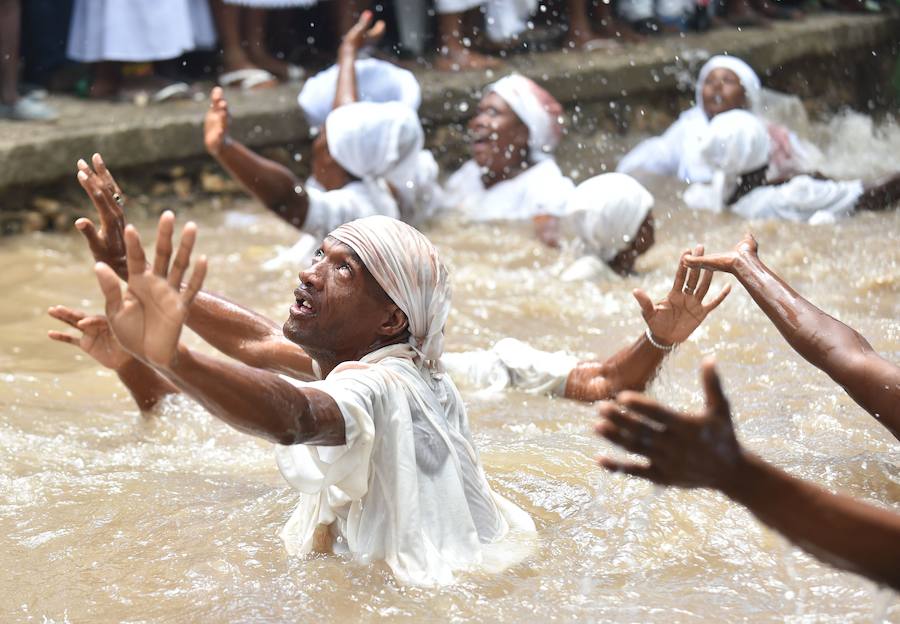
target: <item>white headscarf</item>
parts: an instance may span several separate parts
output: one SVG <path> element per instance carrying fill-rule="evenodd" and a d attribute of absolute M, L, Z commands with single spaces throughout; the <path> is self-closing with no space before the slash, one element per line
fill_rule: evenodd
<path fill-rule="evenodd" d="M 759 107 L 761 90 L 761 82 L 754 70 L 745 62 L 737 57 L 721 55 L 717 55 L 710 58 L 702 67 L 699 73 L 695 89 L 695 103 L 702 108 L 702 89 L 707 77 L 713 70 L 721 68 L 727 69 L 735 73 L 744 89 L 748 105 L 751 110 L 755 110 Z"/>
<path fill-rule="evenodd" d="M 770 142 L 768 132 L 763 122 L 753 114 L 745 110 L 735 109 L 715 116 L 711 121 L 701 141 L 700 153 L 705 161 L 713 170 L 713 177 L 710 184 L 692 184 L 684 193 L 685 202 L 693 208 L 712 210 L 718 212 L 723 210 L 726 202 L 736 189 L 741 175 L 755 171 L 765 166 L 769 161 Z"/>
<path fill-rule="evenodd" d="M 356 102 L 336 108 L 328 115 L 325 124 L 329 153 L 346 171 L 361 179 L 383 177 L 392 182 L 414 179 L 418 155 L 424 144 L 424 134 L 417 113 L 406 105 L 396 102 L 379 103 L 367 102 Z"/>
<path fill-rule="evenodd" d="M 414 228 L 400 221 L 382 216 L 371 216 L 344 224 L 333 231 L 330 235 L 351 247 L 359 256 L 378 284 L 407 317 L 410 336 L 409 343 L 419 357 L 418 362 L 435 370 L 443 351 L 443 330 L 451 307 L 451 290 L 448 271 L 439 258 L 437 250 L 425 236 Z"/>
<path fill-rule="evenodd" d="M 494 92 L 503 98 L 529 130 L 529 161 L 536 162 L 551 158 L 562 136 L 562 106 L 551 94 L 530 79 L 518 74 L 512 74 L 488 86 L 484 94 Z"/>
<path fill-rule="evenodd" d="M 571 194 L 567 203 L 566 214 L 587 252 L 595 255 L 608 262 L 631 243 L 654 204 L 654 198 L 643 186 L 630 176 L 620 173 L 606 173 L 589 179 L 579 184 Z"/>
<path fill-rule="evenodd" d="M 421 89 L 416 77 L 409 71 L 382 60 L 370 58 L 357 60 L 354 65 L 356 73 L 357 91 L 359 101 L 381 102 L 401 102 L 413 110 L 418 110 L 421 102 Z M 322 125 L 332 110 L 338 75 L 338 66 L 334 65 L 307 80 L 298 96 L 298 103 L 303 111 L 310 127 L 314 128 Z"/>

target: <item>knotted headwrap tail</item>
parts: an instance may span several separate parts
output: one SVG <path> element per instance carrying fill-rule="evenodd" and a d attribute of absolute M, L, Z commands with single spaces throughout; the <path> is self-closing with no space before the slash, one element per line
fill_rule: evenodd
<path fill-rule="evenodd" d="M 417 355 L 417 361 L 434 371 L 439 370 L 439 361 L 443 351 L 443 330 L 450 311 L 451 291 L 448 271 L 439 258 L 437 250 L 425 236 L 414 228 L 400 221 L 385 216 L 372 216 L 343 224 L 329 235 L 349 246 L 356 252 L 376 281 L 391 299 L 406 314 L 410 335 L 409 343 Z"/>
<path fill-rule="evenodd" d="M 748 105 L 751 110 L 756 110 L 759 106 L 762 86 L 759 77 L 747 63 L 737 57 L 721 55 L 717 55 L 712 57 L 704 64 L 699 73 L 696 86 L 695 99 L 698 106 L 702 106 L 702 91 L 705 80 L 713 70 L 721 68 L 727 69 L 735 73 L 744 89 Z"/>
<path fill-rule="evenodd" d="M 536 162 L 549 158 L 560 142 L 563 128 L 562 117 L 563 110 L 560 103 L 548 92 L 530 79 L 518 74 L 512 74 L 488 86 L 485 93 L 495 92 L 503 98 L 529 130 L 529 161 Z"/>
<path fill-rule="evenodd" d="M 644 187 L 630 176 L 620 173 L 607 173 L 589 179 L 579 184 L 571 194 L 565 210 L 587 251 L 608 262 L 615 258 L 618 253 L 630 245 L 653 205 L 655 199 Z"/>
<path fill-rule="evenodd" d="M 336 108 L 328 116 L 325 123 L 328 148 L 331 155 L 346 171 L 359 178 L 386 177 L 392 182 L 397 181 L 403 182 L 414 178 L 418 155 L 424 145 L 424 134 L 417 113 L 407 106 L 398 102 L 356 102 Z"/>

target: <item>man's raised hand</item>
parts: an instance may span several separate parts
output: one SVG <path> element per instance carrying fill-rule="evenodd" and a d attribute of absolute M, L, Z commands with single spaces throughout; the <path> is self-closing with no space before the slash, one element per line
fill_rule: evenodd
<path fill-rule="evenodd" d="M 120 283 L 113 270 L 105 263 L 98 263 L 95 270 L 106 301 L 106 313 L 113 331 L 122 346 L 137 358 L 159 367 L 169 368 L 175 360 L 181 331 L 187 317 L 190 305 L 202 285 L 207 266 L 206 258 L 201 256 L 197 261 L 187 286 L 182 288 L 182 282 L 190 263 L 190 258 L 196 238 L 196 225 L 190 222 L 185 225 L 177 252 L 172 260 L 173 245 L 174 215 L 167 210 L 159 219 L 155 257 L 152 267 L 148 265 L 137 230 L 130 225 L 125 228 L 125 239 L 128 280 L 127 289 L 123 297 Z"/>
<path fill-rule="evenodd" d="M 689 254 L 683 258 L 684 265 L 694 269 L 704 269 L 732 273 L 743 258 L 750 256 L 756 258 L 758 251 L 758 243 L 748 231 L 732 251 L 718 254 L 704 255 Z"/>
<path fill-rule="evenodd" d="M 124 236 L 125 218 L 123 210 L 124 196 L 121 189 L 105 165 L 100 154 L 94 154 L 92 158 L 93 170 L 83 159 L 78 161 L 77 179 L 95 207 L 100 224 L 99 231 L 90 219 L 82 217 L 76 221 L 75 226 L 83 234 L 87 241 L 95 261 L 107 264 L 123 279 L 127 279 L 127 272 Z"/>
<path fill-rule="evenodd" d="M 90 316 L 81 311 L 74 310 L 65 306 L 53 306 L 47 310 L 50 316 L 67 324 L 81 332 L 81 336 L 74 336 L 68 333 L 52 330 L 48 331 L 48 337 L 53 340 L 77 346 L 101 365 L 112 370 L 118 370 L 132 360 L 132 356 L 124 350 L 110 330 L 107 318 L 101 315 Z"/>
<path fill-rule="evenodd" d="M 217 86 L 212 89 L 210 97 L 210 106 L 204 118 L 204 144 L 208 153 L 215 157 L 221 152 L 223 146 L 227 143 L 228 137 L 229 114 L 227 101 L 224 96 L 223 88 Z"/>
<path fill-rule="evenodd" d="M 630 452 L 644 456 L 649 462 L 644 464 L 604 457 L 598 458 L 598 463 L 605 468 L 644 478 L 659 484 L 686 487 L 704 487 L 727 488 L 734 476 L 744 455 L 734 433 L 729 405 L 716 372 L 714 360 L 710 357 L 702 363 L 701 373 L 706 399 L 705 409 L 697 414 L 681 413 L 661 405 L 646 396 L 632 392 L 622 392 L 616 398 L 617 402 L 604 402 L 599 408 L 600 421 L 596 427 L 596 433 Z"/>
<path fill-rule="evenodd" d="M 372 10 L 366 10 L 361 12 L 358 21 L 344 35 L 341 43 L 341 47 L 356 54 L 363 46 L 377 42 L 385 32 L 385 22 L 381 20 L 376 21 L 371 27 L 373 16 Z"/>
<path fill-rule="evenodd" d="M 725 287 L 707 303 L 702 302 L 708 292 L 712 279 L 712 271 L 697 268 L 689 269 L 683 260 L 692 252 L 688 250 L 681 255 L 672 288 L 663 300 L 655 304 L 642 289 L 634 289 L 633 295 L 639 304 L 648 327 L 655 339 L 669 345 L 677 344 L 686 340 L 708 315 L 713 310 L 726 298 L 730 291 L 730 285 Z M 692 257 L 702 257 L 704 250 L 702 245 L 698 245 L 693 251 Z"/>

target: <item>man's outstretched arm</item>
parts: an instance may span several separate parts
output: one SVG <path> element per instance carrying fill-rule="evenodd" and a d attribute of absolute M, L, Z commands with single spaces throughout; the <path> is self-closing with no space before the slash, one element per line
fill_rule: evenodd
<path fill-rule="evenodd" d="M 73 345 L 78 347 L 102 366 L 114 371 L 129 391 L 141 411 L 150 411 L 165 395 L 177 393 L 178 389 L 165 378 L 150 367 L 141 362 L 124 350 L 113 335 L 106 317 L 97 315 L 93 316 L 64 306 L 52 306 L 48 311 L 50 316 L 65 323 L 81 332 L 80 337 L 56 330 L 48 331 L 48 337 L 53 340 Z"/>
<path fill-rule="evenodd" d="M 221 87 L 214 87 L 211 93 L 211 104 L 204 121 L 204 142 L 207 150 L 232 177 L 267 208 L 298 229 L 304 225 L 309 206 L 309 199 L 300 182 L 290 170 L 278 163 L 257 154 L 242 144 L 232 139 L 228 132 L 229 117 L 228 106 Z"/>
<path fill-rule="evenodd" d="M 684 341 L 725 298 L 731 289 L 727 286 L 707 303 L 703 302 L 711 284 L 712 272 L 686 268 L 682 260 L 691 251 L 685 251 L 679 262 L 672 288 L 666 297 L 656 304 L 640 289 L 634 291 L 634 295 L 640 305 L 648 329 L 633 344 L 619 351 L 605 361 L 580 362 L 567 378 L 565 397 L 583 401 L 592 401 L 609 398 L 624 390 L 642 391 L 655 376 L 665 356 L 678 344 Z M 692 252 L 702 258 L 703 247 L 698 245 Z"/>
<path fill-rule="evenodd" d="M 122 348 L 136 358 L 162 373 L 177 386 L 205 406 L 211 413 L 237 429 L 283 444 L 305 443 L 337 446 L 345 441 L 343 418 L 336 404 L 327 394 L 311 389 L 301 388 L 273 373 L 248 367 L 237 362 L 221 361 L 193 352 L 178 342 L 193 299 L 201 288 L 206 271 L 206 258 L 199 257 L 189 280 L 182 282 L 191 261 L 191 254 L 196 237 L 196 227 L 192 222 L 185 225 L 179 247 L 172 262 L 172 221 L 164 215 L 160 220 L 153 267 L 148 265 L 137 231 L 129 224 L 124 233 L 128 271 L 127 291 L 123 295 L 119 278 L 108 265 L 97 263 L 96 272 L 105 300 L 109 325 Z"/>
<path fill-rule="evenodd" d="M 716 489 L 747 508 L 763 522 L 824 561 L 900 589 L 900 515 L 823 489 L 791 476 L 743 449 L 735 437 L 730 410 L 712 361 L 703 363 L 702 375 L 706 398 L 706 410 L 697 414 L 685 414 L 669 409 L 642 395 L 629 392 L 617 397 L 618 403 L 603 403 L 600 408 L 601 420 L 596 429 L 598 434 L 629 451 L 644 456 L 650 463 L 635 463 L 603 457 L 598 460 L 602 467 L 647 479 L 658 484 L 690 488 L 703 487 Z"/>
<path fill-rule="evenodd" d="M 266 317 L 221 297 L 201 291 L 193 301 L 187 325 L 211 345 L 223 353 L 250 366 L 271 370 L 302 379 L 312 376 L 312 360 L 300 347 L 284 338 L 279 325 Z M 76 228 L 85 236 L 95 261 L 102 262 L 112 267 L 121 279 L 128 280 L 124 239 L 125 217 L 123 208 L 124 195 L 98 153 L 92 157 L 93 170 L 83 160 L 78 163 L 78 180 L 94 205 L 99 219 L 100 229 L 96 228 L 90 219 L 82 218 L 76 222 Z"/>
<path fill-rule="evenodd" d="M 822 370 L 845 389 L 850 396 L 900 440 L 900 367 L 886 360 L 877 353 L 862 335 L 842 322 L 832 317 L 805 299 L 759 259 L 756 240 L 749 233 L 732 252 L 705 256 L 687 256 L 684 261 L 688 266 L 728 272 L 734 275 L 795 351 L 812 364 Z"/>

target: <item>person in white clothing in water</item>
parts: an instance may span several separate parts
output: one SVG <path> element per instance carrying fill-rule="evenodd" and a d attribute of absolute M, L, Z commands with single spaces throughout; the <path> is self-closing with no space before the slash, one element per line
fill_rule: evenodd
<path fill-rule="evenodd" d="M 819 224 L 831 223 L 858 210 L 883 210 L 900 198 L 900 175 L 896 174 L 873 182 L 859 180 L 837 181 L 820 176 L 796 175 L 786 181 L 775 183 L 767 181 L 770 149 L 769 135 L 760 119 L 746 111 L 732 110 L 716 116 L 709 125 L 700 144 L 700 154 L 713 172 L 711 183 L 692 183 L 683 194 L 688 207 L 716 212 L 729 211 L 748 219 L 778 219 Z"/>
<path fill-rule="evenodd" d="M 320 239 L 339 225 L 351 220 L 377 214 L 414 220 L 417 203 L 409 197 L 406 181 L 414 178 L 424 142 L 424 134 L 417 113 L 407 105 L 400 102 L 359 102 L 354 64 L 359 48 L 367 42 L 380 37 L 384 29 L 383 21 L 371 26 L 372 12 L 366 11 L 343 39 L 339 53 L 337 85 L 333 94 L 333 105 L 312 146 L 312 177 L 305 185 L 286 167 L 255 153 L 232 138 L 229 132 L 228 105 L 220 88 L 213 88 L 211 106 L 204 123 L 204 138 L 207 151 L 260 202 L 295 227 Z"/>
<path fill-rule="evenodd" d="M 552 155 L 562 136 L 562 107 L 555 98 L 529 78 L 514 73 L 487 87 L 475 115 L 468 123 L 471 158 L 445 182 L 445 207 L 449 210 L 459 210 L 472 221 L 533 220 L 538 238 L 549 244 L 556 244 L 555 219 L 562 214 L 568 195 L 574 186 L 571 180 L 563 175 Z"/>

